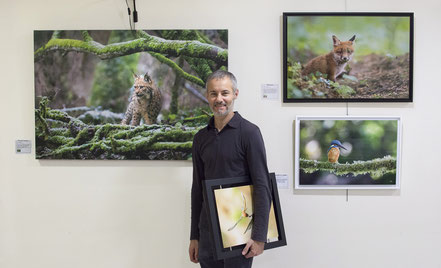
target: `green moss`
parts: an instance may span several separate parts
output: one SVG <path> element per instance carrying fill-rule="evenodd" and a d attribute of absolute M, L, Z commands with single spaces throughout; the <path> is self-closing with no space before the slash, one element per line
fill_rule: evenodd
<path fill-rule="evenodd" d="M 192 69 L 193 70 L 201 77 L 203 81 L 206 81 L 206 79 L 213 71 L 214 70 L 218 69 L 218 66 L 213 62 L 215 61 L 205 59 L 188 57 L 185 57 L 185 59 Z M 205 87 L 205 84 L 202 86 Z"/>
<path fill-rule="evenodd" d="M 110 141 L 108 140 L 101 140 L 103 141 L 94 142 L 96 143 L 91 143 L 90 151 L 95 151 L 100 150 L 105 152 L 107 151 L 111 151 L 112 147 L 111 148 Z"/>
<path fill-rule="evenodd" d="M 205 86 L 205 83 L 199 78 L 195 76 L 191 75 L 186 72 L 181 68 L 173 61 L 169 59 L 161 54 L 159 53 L 151 52 L 149 53 L 161 62 L 171 67 L 177 73 L 181 76 L 190 81 L 203 87 Z"/>
<path fill-rule="evenodd" d="M 144 51 L 155 52 L 170 56 L 178 56 L 183 55 L 198 58 L 204 58 L 211 59 L 222 65 L 227 64 L 228 55 L 228 51 L 210 44 L 202 43 L 196 40 L 187 41 L 177 40 L 167 40 L 160 38 L 151 36 L 144 32 L 140 31 L 136 34 L 143 37 L 126 42 L 115 43 L 104 46 L 95 42 L 86 31 L 82 31 L 84 41 L 82 40 L 65 39 L 51 38 L 46 44 L 35 51 L 34 56 L 35 61 L 41 60 L 48 52 L 58 50 L 67 51 L 75 51 L 95 54 L 102 59 L 108 59 Z M 195 35 L 190 30 L 188 34 Z M 194 37 L 204 41 L 196 35 Z"/>
<path fill-rule="evenodd" d="M 186 142 L 159 142 L 152 145 L 151 148 L 153 150 L 167 150 L 186 151 L 191 151 L 192 147 L 192 142 L 190 141 Z"/>
<path fill-rule="evenodd" d="M 355 90 L 348 86 L 344 85 L 339 85 L 339 86 L 335 88 L 335 89 L 339 95 L 343 98 L 348 98 L 356 93 Z"/>
<path fill-rule="evenodd" d="M 318 171 L 325 171 L 333 173 L 337 175 L 346 175 L 352 173 L 354 176 L 364 174 L 374 174 L 377 179 L 387 173 L 396 173 L 396 158 L 389 156 L 385 156 L 384 158 L 380 158 L 367 161 L 355 161 L 352 163 L 347 163 L 343 164 L 337 163 L 323 162 L 314 160 L 300 159 L 300 168 L 306 173 L 312 173 Z"/>
<path fill-rule="evenodd" d="M 222 50 L 224 51 L 219 52 L 217 56 L 220 60 L 222 62 L 227 62 L 228 60 L 228 51 L 226 50 Z"/>
<path fill-rule="evenodd" d="M 193 126 L 204 125 L 208 124 L 209 120 L 211 116 L 209 115 L 197 115 L 199 116 L 189 117 L 185 118 L 184 121 L 185 124 Z"/>
<path fill-rule="evenodd" d="M 54 135 L 49 137 L 48 137 L 47 141 L 51 143 L 60 145 L 71 144 L 74 142 L 74 138 L 70 137 L 67 137 L 58 135 Z"/>
<path fill-rule="evenodd" d="M 81 31 L 82 36 L 84 41 L 87 42 L 93 41 L 92 37 L 90 36 L 87 30 L 82 30 L 84 31 Z"/>

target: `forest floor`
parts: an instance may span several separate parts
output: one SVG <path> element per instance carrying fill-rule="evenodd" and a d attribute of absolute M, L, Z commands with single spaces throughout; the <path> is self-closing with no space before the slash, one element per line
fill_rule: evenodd
<path fill-rule="evenodd" d="M 354 76 L 357 80 L 345 79 L 336 79 L 339 84 L 349 86 L 354 89 L 356 93 L 350 97 L 353 98 L 394 98 L 409 98 L 409 54 L 396 57 L 391 57 L 374 54 L 371 54 L 364 57 L 359 61 L 350 63 L 351 69 L 349 73 L 350 76 Z"/>
<path fill-rule="evenodd" d="M 337 78 L 336 83 L 319 77 L 301 77 L 301 67 L 299 63 L 295 63 L 288 67 L 288 98 L 319 98 L 338 99 L 342 98 L 347 99 L 409 99 L 409 54 L 405 54 L 400 56 L 389 56 L 374 54 L 369 54 L 357 60 L 353 60 L 348 63 L 346 73 Z"/>

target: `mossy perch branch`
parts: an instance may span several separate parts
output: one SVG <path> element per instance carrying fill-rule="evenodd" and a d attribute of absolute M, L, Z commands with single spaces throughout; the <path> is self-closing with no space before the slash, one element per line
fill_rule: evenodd
<path fill-rule="evenodd" d="M 345 164 L 325 162 L 313 160 L 309 160 L 300 158 L 300 168 L 306 173 L 312 173 L 316 171 L 325 171 L 339 175 L 346 175 L 352 173 L 354 176 L 369 173 L 375 175 L 375 177 L 388 173 L 392 173 L 396 172 L 396 158 L 390 156 L 386 156 L 383 158 L 379 158 L 371 160 L 365 161 L 355 161 L 352 163 L 343 163 Z"/>
<path fill-rule="evenodd" d="M 45 45 L 35 51 L 33 60 L 38 61 L 44 57 L 50 52 L 57 51 L 68 52 L 72 51 L 76 52 L 89 53 L 93 54 L 103 60 L 105 60 L 140 52 L 155 52 L 170 56 L 180 56 L 180 55 L 198 58 L 210 59 L 221 65 L 227 65 L 228 51 L 214 45 L 203 43 L 199 41 L 190 40 L 168 40 L 150 35 L 143 31 L 137 31 L 139 38 L 129 41 L 104 45 L 94 41 L 86 31 L 82 31 L 83 40 L 66 39 L 54 38 L 50 39 Z M 54 37 L 58 37 L 56 34 Z"/>

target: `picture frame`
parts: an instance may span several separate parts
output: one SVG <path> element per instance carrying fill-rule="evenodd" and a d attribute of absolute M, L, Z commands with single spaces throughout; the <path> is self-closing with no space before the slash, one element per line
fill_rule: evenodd
<path fill-rule="evenodd" d="M 204 193 L 205 199 L 207 203 L 210 226 L 213 234 L 215 254 L 216 260 L 240 256 L 245 245 L 251 235 L 252 221 L 252 183 L 248 176 L 243 177 L 227 178 L 208 180 L 203 181 Z M 268 239 L 263 249 L 268 249 L 283 246 L 287 244 L 286 239 L 276 181 L 274 173 L 269 173 L 270 183 L 272 198 L 272 203 L 269 220 L 268 235 Z M 242 212 L 246 212 L 246 216 L 241 218 Z"/>
<path fill-rule="evenodd" d="M 401 118 L 397 116 L 339 116 L 297 116 L 295 120 L 295 161 L 294 165 L 295 179 L 295 189 L 400 189 L 401 131 Z"/>
<path fill-rule="evenodd" d="M 413 64 L 414 14 L 409 12 L 381 13 L 377 12 L 293 13 L 285 12 L 283 16 L 283 103 L 304 102 L 413 102 Z"/>
<path fill-rule="evenodd" d="M 213 72 L 219 69 L 228 70 L 228 29 L 183 29 L 91 30 L 78 30 L 35 30 L 33 50 L 34 54 L 34 95 L 36 159 L 89 160 L 192 160 L 192 140 L 197 131 L 206 126 L 212 114 L 204 95 L 206 78 Z"/>

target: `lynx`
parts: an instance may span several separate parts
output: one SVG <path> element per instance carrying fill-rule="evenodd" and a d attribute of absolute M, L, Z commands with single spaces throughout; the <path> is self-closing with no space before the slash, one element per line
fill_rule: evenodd
<path fill-rule="evenodd" d="M 144 76 L 134 74 L 134 79 L 133 92 L 131 96 L 131 100 L 121 124 L 126 125 L 138 126 L 140 123 L 142 117 L 144 119 L 144 123 L 149 125 L 156 123 L 157 117 L 162 107 L 162 97 L 160 92 L 153 81 L 147 72 Z"/>

